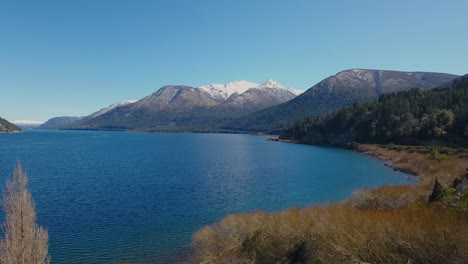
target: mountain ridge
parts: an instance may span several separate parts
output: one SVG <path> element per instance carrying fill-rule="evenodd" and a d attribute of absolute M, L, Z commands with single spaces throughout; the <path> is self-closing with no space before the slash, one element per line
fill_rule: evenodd
<path fill-rule="evenodd" d="M 325 114 L 350 106 L 355 103 L 369 102 L 375 100 L 382 94 L 407 90 L 418 87 L 424 90 L 439 86 L 455 79 L 456 75 L 440 73 L 388 71 L 384 70 L 352 69 L 341 71 L 336 74 L 324 79 L 296 97 L 291 88 L 286 88 L 270 78 L 261 84 L 245 81 L 237 81 L 224 84 L 213 84 L 197 87 L 182 85 L 165 85 L 153 93 L 137 101 L 105 108 L 90 115 L 77 122 L 59 127 L 65 129 L 98 129 L 152 131 L 204 131 L 208 132 L 231 131 L 246 133 L 272 133 L 303 118 Z"/>
<path fill-rule="evenodd" d="M 58 129 L 65 128 L 83 119 L 83 117 L 73 116 L 58 116 L 60 117 L 55 117 L 51 118 L 42 124 L 37 127 L 39 129 Z"/>
<path fill-rule="evenodd" d="M 443 145 L 453 147 L 468 147 L 468 75 L 464 75 L 446 84 L 427 90 L 415 89 L 388 94 L 382 94 L 377 101 L 362 104 L 343 109 L 326 116 L 306 119 L 282 131 L 279 139 L 291 140 L 306 144 L 336 146 L 340 147 L 349 145 L 351 142 L 379 144 L 428 145 Z"/>
<path fill-rule="evenodd" d="M 246 81 L 231 82 L 223 85 L 217 90 L 216 85 L 210 85 L 199 88 L 182 85 L 167 85 L 162 87 L 155 92 L 133 103 L 116 107 L 96 117 L 86 117 L 81 121 L 68 127 L 74 129 L 110 129 L 167 130 L 199 130 L 208 131 L 216 130 L 219 124 L 232 117 L 239 117 L 246 113 L 249 113 L 284 102 L 297 96 L 274 80 L 269 80 L 262 84 L 258 84 Z"/>
<path fill-rule="evenodd" d="M 234 120 L 227 124 L 224 128 L 229 129 L 242 129 L 246 131 L 261 132 L 276 131 L 292 123 L 307 117 L 320 115 L 330 113 L 344 107 L 350 106 L 355 102 L 359 103 L 372 101 L 377 99 L 380 94 L 407 90 L 418 87 L 424 90 L 436 87 L 444 84 L 458 77 L 457 75 L 443 73 L 421 72 L 408 72 L 385 70 L 352 69 L 339 72 L 322 80 L 297 97 L 289 101 L 248 115 L 240 119 Z"/>

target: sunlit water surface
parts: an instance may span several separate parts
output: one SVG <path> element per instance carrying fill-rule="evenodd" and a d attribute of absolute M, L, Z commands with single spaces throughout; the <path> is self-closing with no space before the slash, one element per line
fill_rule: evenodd
<path fill-rule="evenodd" d="M 153 263 L 167 263 L 187 253 L 193 233 L 204 225 L 218 221 L 228 214 L 261 210 L 278 211 L 293 206 L 304 207 L 313 204 L 340 201 L 350 196 L 354 189 L 389 184 L 407 184 L 414 181 L 411 177 L 384 166 L 383 162 L 351 151 L 266 141 L 265 137 L 242 135 L 216 134 L 182 134 L 76 131 L 50 131 L 28 130 L 21 134 L 0 134 L 0 187 L 4 189 L 6 177 L 10 177 L 16 161 L 21 162 L 30 179 L 30 187 L 35 201 L 39 224 L 48 228 L 50 239 L 50 253 L 54 263 L 119 263 L 125 261 L 135 261 Z"/>

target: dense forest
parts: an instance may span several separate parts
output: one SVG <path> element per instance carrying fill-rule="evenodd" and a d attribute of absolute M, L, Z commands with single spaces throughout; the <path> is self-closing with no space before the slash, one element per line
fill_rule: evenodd
<path fill-rule="evenodd" d="M 287 102 L 230 120 L 221 126 L 227 129 L 257 132 L 265 132 L 271 134 L 276 134 L 284 128 L 293 125 L 297 122 L 305 118 L 326 115 L 345 108 L 352 106 L 354 102 L 359 103 L 365 103 L 375 101 L 382 94 L 387 94 L 402 91 L 407 91 L 413 88 L 419 88 L 422 90 L 426 90 L 443 85 L 459 77 L 455 75 L 439 73 L 419 72 L 407 72 L 360 69 L 353 69 L 340 72 L 323 80 L 295 98 Z"/>
<path fill-rule="evenodd" d="M 424 145 L 442 145 L 456 147 L 468 147 L 468 74 L 442 87 L 424 91 L 417 89 L 390 94 L 382 94 L 376 102 L 360 104 L 355 103 L 352 107 L 338 111 L 330 115 L 306 119 L 286 129 L 281 132 L 280 139 L 294 140 L 304 144 L 342 146 L 347 145 L 352 142 L 365 143 Z"/>

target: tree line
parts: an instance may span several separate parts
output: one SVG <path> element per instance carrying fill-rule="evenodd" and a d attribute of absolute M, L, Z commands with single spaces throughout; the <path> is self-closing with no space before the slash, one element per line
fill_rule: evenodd
<path fill-rule="evenodd" d="M 295 140 L 306 144 L 329 145 L 343 146 L 353 142 L 365 143 L 421 145 L 443 145 L 455 147 L 468 147 L 468 74 L 443 87 L 424 91 L 417 89 L 390 94 L 382 94 L 376 102 L 360 104 L 356 103 L 351 107 L 338 111 L 330 115 L 312 118 L 307 118 L 298 123 L 291 126 L 281 132 L 280 138 Z"/>

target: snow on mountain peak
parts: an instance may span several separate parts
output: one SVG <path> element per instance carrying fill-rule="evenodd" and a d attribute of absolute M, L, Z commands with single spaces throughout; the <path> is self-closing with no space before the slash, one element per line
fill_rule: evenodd
<path fill-rule="evenodd" d="M 269 79 L 264 82 L 265 83 L 259 84 L 247 81 L 239 81 L 231 82 L 224 84 L 211 84 L 199 87 L 210 94 L 214 98 L 218 100 L 225 100 L 235 93 L 240 94 L 244 93 L 251 88 L 264 89 L 284 89 L 289 91 L 296 95 L 300 95 L 303 91 L 298 90 L 290 88 L 286 88 L 276 81 L 272 79 Z"/>
<path fill-rule="evenodd" d="M 231 82 L 224 84 L 211 84 L 199 87 L 201 89 L 205 91 L 210 94 L 213 98 L 218 99 L 226 99 L 235 93 L 240 94 L 244 93 L 246 91 L 251 88 L 257 87 L 259 84 L 247 81 L 234 81 L 236 82 Z"/>
<path fill-rule="evenodd" d="M 44 121 L 27 120 L 15 120 L 10 123 L 12 123 L 16 125 L 40 125 L 44 123 Z"/>
<path fill-rule="evenodd" d="M 302 94 L 304 91 L 292 88 L 287 88 L 282 85 L 278 82 L 270 78 L 271 79 L 269 79 L 260 85 L 259 86 L 258 88 L 269 88 L 280 89 L 284 89 L 296 95 L 296 96 Z"/>
<path fill-rule="evenodd" d="M 259 84 L 259 88 L 270 88 L 287 89 L 278 82 L 270 78 L 260 85 Z"/>
<path fill-rule="evenodd" d="M 94 118 L 104 114 L 118 107 L 130 104 L 136 102 L 136 100 L 126 100 L 116 103 L 113 104 L 107 107 L 103 108 L 100 110 L 90 115 L 89 117 Z"/>

